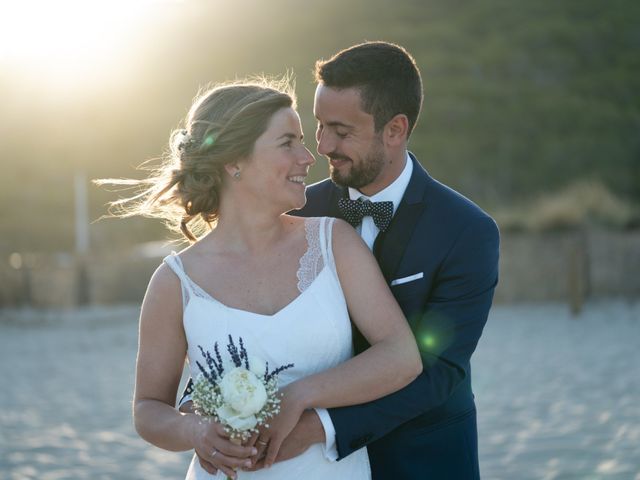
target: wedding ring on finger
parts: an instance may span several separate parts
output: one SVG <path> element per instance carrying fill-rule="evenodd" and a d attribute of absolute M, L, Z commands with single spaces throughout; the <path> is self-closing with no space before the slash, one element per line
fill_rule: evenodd
<path fill-rule="evenodd" d="M 216 448 L 213 448 L 212 453 L 210 455 L 211 458 L 215 457 L 215 456 L 218 452 Z"/>
<path fill-rule="evenodd" d="M 260 440 L 259 438 L 257 441 L 257 443 L 263 446 L 267 446 L 268 444 L 268 442 Z"/>

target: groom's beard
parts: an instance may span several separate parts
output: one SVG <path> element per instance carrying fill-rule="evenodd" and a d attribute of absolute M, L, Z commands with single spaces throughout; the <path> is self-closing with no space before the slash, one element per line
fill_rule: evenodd
<path fill-rule="evenodd" d="M 330 176 L 334 183 L 340 186 L 358 189 L 370 184 L 379 176 L 384 166 L 385 159 L 381 141 L 376 141 L 372 146 L 369 152 L 364 156 L 359 164 L 354 163 L 352 159 L 346 156 L 333 153 L 327 155 L 330 159 L 347 160 L 350 164 L 351 169 L 342 172 L 330 165 Z"/>

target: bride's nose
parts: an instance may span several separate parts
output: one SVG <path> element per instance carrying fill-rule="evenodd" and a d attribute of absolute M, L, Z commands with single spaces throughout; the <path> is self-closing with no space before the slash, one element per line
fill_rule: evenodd
<path fill-rule="evenodd" d="M 315 164 L 316 160 L 312 153 L 311 153 L 307 147 L 304 147 L 299 158 L 298 162 L 299 164 L 311 166 Z"/>

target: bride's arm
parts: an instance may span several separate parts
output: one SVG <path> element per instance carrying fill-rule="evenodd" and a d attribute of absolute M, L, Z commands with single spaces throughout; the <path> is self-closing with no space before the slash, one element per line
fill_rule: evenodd
<path fill-rule="evenodd" d="M 367 350 L 339 365 L 326 371 L 303 378 L 289 385 L 284 390 L 282 414 L 273 422 L 278 428 L 262 434 L 269 437 L 270 443 L 265 464 L 274 462 L 280 444 L 304 410 L 313 407 L 330 408 L 364 403 L 392 393 L 406 386 L 422 372 L 422 363 L 414 336 L 401 310 L 387 284 L 374 257 L 354 229 L 344 222 L 336 219 L 333 228 L 333 250 L 338 275 L 352 320 L 371 345 Z"/>
<path fill-rule="evenodd" d="M 139 338 L 134 399 L 134 423 L 138 434 L 148 442 L 166 450 L 177 451 L 196 449 L 201 457 L 209 460 L 214 448 L 219 452 L 215 457 L 215 464 L 218 468 L 243 466 L 246 458 L 253 453 L 252 448 L 234 445 L 228 439 L 221 426 L 207 421 L 196 415 L 178 412 L 174 406 L 186 354 L 187 343 L 182 323 L 182 304 L 179 280 L 164 263 L 153 275 L 146 293 L 140 316 Z M 234 472 L 225 470 L 228 475 Z"/>

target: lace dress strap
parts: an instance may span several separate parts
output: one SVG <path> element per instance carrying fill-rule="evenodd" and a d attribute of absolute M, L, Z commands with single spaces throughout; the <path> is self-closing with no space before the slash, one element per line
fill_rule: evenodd
<path fill-rule="evenodd" d="M 333 258 L 332 241 L 332 235 L 335 218 L 329 217 L 322 217 L 321 220 L 320 230 L 321 230 L 320 236 L 321 240 L 320 242 L 324 264 L 328 266 L 337 277 L 337 274 L 334 257 Z"/>
<path fill-rule="evenodd" d="M 321 247 L 320 235 L 321 231 L 320 224 L 321 226 L 320 218 L 314 217 L 304 219 L 305 232 L 307 244 L 307 249 L 300 259 L 297 274 L 298 281 L 297 286 L 299 292 L 301 293 L 309 287 L 324 267 L 324 260 Z"/>
<path fill-rule="evenodd" d="M 297 286 L 300 293 L 310 286 L 323 269 L 327 264 L 335 274 L 335 264 L 333 258 L 331 243 L 332 235 L 333 218 L 323 217 L 311 217 L 305 219 L 305 229 L 307 244 L 307 249 L 304 254 L 300 259 L 299 268 L 297 272 L 298 283 Z"/>
<path fill-rule="evenodd" d="M 178 255 L 174 251 L 171 254 L 164 258 L 163 262 L 168 265 L 180 280 L 182 293 L 183 309 L 186 307 L 193 292 L 193 288 L 192 283 L 184 270 L 182 262 Z"/>

